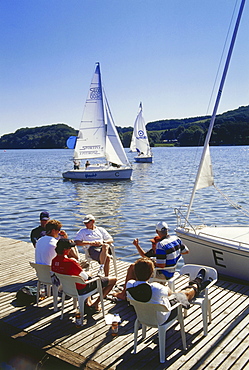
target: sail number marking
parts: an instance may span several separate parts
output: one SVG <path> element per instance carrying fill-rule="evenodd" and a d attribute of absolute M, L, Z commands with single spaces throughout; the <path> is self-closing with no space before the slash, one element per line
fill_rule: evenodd
<path fill-rule="evenodd" d="M 218 251 L 216 250 L 212 250 L 214 259 L 216 265 L 222 267 L 226 268 L 226 265 L 225 265 L 221 263 L 220 262 L 220 261 L 224 261 L 223 258 L 223 252 Z"/>

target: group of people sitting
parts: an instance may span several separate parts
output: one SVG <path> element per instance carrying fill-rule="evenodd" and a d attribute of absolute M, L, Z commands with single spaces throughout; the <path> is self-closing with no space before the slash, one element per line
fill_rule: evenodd
<path fill-rule="evenodd" d="M 50 219 L 48 212 L 45 211 L 40 213 L 40 225 L 31 231 L 31 240 L 35 248 L 35 262 L 39 264 L 43 264 L 51 266 L 51 271 L 63 274 L 80 276 L 86 281 L 91 280 L 91 273 L 84 271 L 88 264 L 85 260 L 81 261 L 79 252 L 77 246 L 81 246 L 88 248 L 88 252 L 91 258 L 99 262 L 100 266 L 98 274 L 100 276 L 104 298 L 110 292 L 115 285 L 117 281 L 116 277 L 109 276 L 109 269 L 110 261 L 109 246 L 114 240 L 104 228 L 95 226 L 95 217 L 92 215 L 87 215 L 83 221 L 85 225 L 76 235 L 74 240 L 69 240 L 66 232 L 62 229 L 61 221 Z M 91 284 L 79 284 L 77 287 L 79 294 L 83 294 L 89 291 L 89 289 L 94 290 L 96 282 Z M 99 298 L 94 302 L 89 298 L 87 303 L 88 307 L 96 311 L 100 310 Z"/>
<path fill-rule="evenodd" d="M 113 242 L 111 235 L 102 227 L 96 226 L 94 216 L 90 214 L 86 215 L 83 221 L 85 227 L 79 230 L 73 240 L 69 240 L 66 232 L 62 229 L 61 221 L 50 219 L 49 213 L 45 211 L 40 213 L 40 225 L 31 231 L 31 240 L 35 248 L 35 262 L 39 264 L 45 264 L 51 266 L 51 270 L 61 274 L 81 276 L 86 282 L 92 278 L 90 273 L 84 269 L 87 267 L 86 261 L 81 261 L 79 252 L 77 247 L 80 246 L 87 249 L 89 254 L 92 259 L 98 261 L 100 267 L 97 275 L 100 277 L 103 290 L 103 297 L 106 297 L 117 283 L 117 278 L 113 276 L 109 276 L 109 268 L 111 255 L 110 246 Z M 201 270 L 194 281 L 181 292 L 173 295 L 171 291 L 165 286 L 156 282 L 152 283 L 147 283 L 154 272 L 155 266 L 163 269 L 156 272 L 161 279 L 170 279 L 174 274 L 174 268 L 182 254 L 190 253 L 188 249 L 177 236 L 170 236 L 168 233 L 168 225 L 162 221 L 156 225 L 156 235 L 151 241 L 152 245 L 151 249 L 145 252 L 139 243 L 138 238 L 133 241 L 141 258 L 128 267 L 124 288 L 119 291 L 112 294 L 115 299 L 125 300 L 129 294 L 135 299 L 145 301 L 152 303 L 161 303 L 170 305 L 176 301 L 180 302 L 187 308 L 188 302 L 202 290 L 210 281 L 204 282 L 205 274 L 205 269 Z M 77 284 L 76 288 L 80 294 L 84 294 L 96 288 L 96 281 L 91 284 Z M 88 308 L 94 312 L 100 310 L 100 302 L 98 297 L 93 303 L 90 297 L 87 302 Z M 163 320 L 167 318 L 162 312 Z"/>

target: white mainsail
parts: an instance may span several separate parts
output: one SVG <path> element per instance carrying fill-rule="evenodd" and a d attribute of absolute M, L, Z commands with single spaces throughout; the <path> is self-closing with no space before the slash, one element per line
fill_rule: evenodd
<path fill-rule="evenodd" d="M 86 101 L 77 139 L 74 154 L 74 159 L 82 159 L 99 158 L 105 156 L 105 145 L 106 130 L 104 118 L 103 96 L 101 80 L 100 68 L 99 63 L 97 63 L 95 71 L 90 87 Z"/>
<path fill-rule="evenodd" d="M 142 103 L 140 103 L 139 110 L 139 112 L 137 116 L 134 124 L 134 128 L 132 136 L 131 144 L 130 145 L 130 151 L 135 152 L 142 153 L 145 155 L 151 156 L 152 155 L 150 147 L 146 129 L 145 122 L 143 116 L 142 107 Z"/>
<path fill-rule="evenodd" d="M 105 155 L 107 160 L 112 163 L 114 163 L 118 165 L 126 165 L 130 166 L 130 164 L 127 157 L 121 142 L 119 135 L 115 126 L 114 122 L 109 106 L 108 102 L 104 93 L 106 121 L 107 125 L 106 147 L 106 151 Z"/>

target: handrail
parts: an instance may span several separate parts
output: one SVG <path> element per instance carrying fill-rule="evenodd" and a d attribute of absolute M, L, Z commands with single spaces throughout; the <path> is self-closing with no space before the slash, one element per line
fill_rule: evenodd
<path fill-rule="evenodd" d="M 200 231 L 198 234 L 198 235 L 202 235 L 207 237 L 211 237 L 212 239 L 212 237 L 216 239 L 221 239 L 219 240 L 223 241 L 235 244 L 235 242 L 238 246 L 239 247 L 243 247 L 244 244 L 246 249 L 248 249 L 249 245 L 249 243 L 239 241 L 232 239 L 230 239 L 216 235 L 214 237 L 212 234 L 208 234 Z M 225 227 L 227 226 L 222 226 Z M 228 225 L 227 227 L 229 227 Z"/>
<path fill-rule="evenodd" d="M 174 209 L 177 219 L 177 227 L 179 227 L 186 228 L 186 224 L 190 225 L 189 226 L 194 232 L 196 235 L 196 231 L 195 229 L 186 217 L 187 216 L 184 216 L 180 210 L 181 209 L 176 208 Z M 181 221 L 181 216 L 185 221 L 184 227 L 182 224 Z"/>
<path fill-rule="evenodd" d="M 246 251 L 249 247 L 249 243 L 244 242 L 235 240 L 234 239 L 230 239 L 216 235 L 209 234 L 201 231 L 197 228 L 199 227 L 194 227 L 186 218 L 179 209 L 175 208 L 174 210 L 177 218 L 177 227 L 180 227 L 184 229 L 189 229 L 185 227 L 187 223 L 192 231 L 193 229 L 194 234 L 198 236 L 202 236 L 207 238 L 218 239 L 218 242 L 226 242 L 232 244 L 236 244 L 237 247 L 241 249 L 244 248 Z M 181 223 L 181 217 L 185 220 L 185 224 L 183 226 Z M 220 227 L 230 227 L 225 225 Z"/>

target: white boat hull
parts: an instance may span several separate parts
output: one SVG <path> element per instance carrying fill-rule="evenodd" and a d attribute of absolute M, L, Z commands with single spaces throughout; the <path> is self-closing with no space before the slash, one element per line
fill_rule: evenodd
<path fill-rule="evenodd" d="M 194 230 L 185 228 L 177 227 L 175 231 L 176 233 L 187 246 L 191 252 L 187 255 L 184 255 L 184 259 L 185 263 L 190 263 L 207 265 L 217 269 L 218 273 L 231 278 L 240 279 L 249 282 L 249 227 L 214 227 L 200 226 Z"/>
<path fill-rule="evenodd" d="M 108 180 L 113 180 L 117 181 L 122 180 L 130 180 L 132 176 L 132 168 L 126 167 L 128 168 L 119 168 L 109 167 L 107 168 L 99 166 L 95 166 L 92 168 L 88 169 L 70 170 L 66 172 L 63 173 L 63 178 L 72 180 L 85 181 Z"/>
<path fill-rule="evenodd" d="M 152 156 L 136 156 L 138 157 L 134 157 L 134 161 L 137 163 L 152 163 L 153 160 L 151 159 L 153 159 Z"/>

